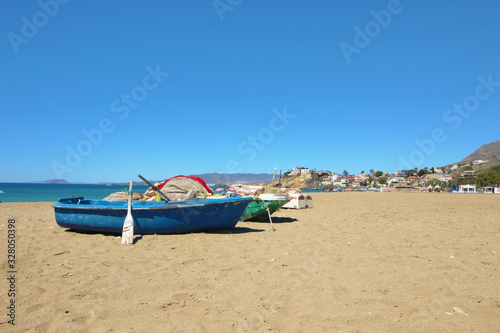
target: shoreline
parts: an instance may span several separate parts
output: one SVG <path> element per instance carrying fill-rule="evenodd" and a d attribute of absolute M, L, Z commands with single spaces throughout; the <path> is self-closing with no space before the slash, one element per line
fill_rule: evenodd
<path fill-rule="evenodd" d="M 307 190 L 302 192 L 302 193 L 310 195 L 313 194 L 331 194 L 342 195 L 341 193 L 345 194 L 350 193 L 386 193 L 384 194 L 391 193 L 421 193 L 429 195 L 429 194 L 436 195 L 452 194 L 471 195 L 482 195 L 499 194 L 497 193 L 488 193 L 478 192 L 474 193 L 458 192 L 457 191 L 453 192 L 449 192 L 445 191 L 441 192 L 426 192 L 419 190 L 402 190 L 380 191 L 375 191 L 371 190 L 365 191 L 343 191 L 341 192 L 312 190 L 312 191 Z M 47 203 L 54 204 L 59 200 L 35 201 L 4 201 L 0 200 L 0 204 L 26 203 L 34 203 L 32 204 L 41 203 Z M 103 200 L 101 199 L 93 199 L 96 200 Z"/>

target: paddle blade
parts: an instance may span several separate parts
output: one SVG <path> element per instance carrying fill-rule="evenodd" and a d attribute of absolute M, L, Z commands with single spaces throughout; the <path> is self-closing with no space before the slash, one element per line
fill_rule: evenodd
<path fill-rule="evenodd" d="M 131 214 L 127 214 L 123 227 L 121 244 L 124 245 L 129 244 L 133 244 L 134 232 L 134 223 L 133 218 Z"/>
<path fill-rule="evenodd" d="M 133 244 L 134 227 L 134 223 L 131 210 L 132 198 L 132 189 L 133 183 L 134 182 L 130 181 L 128 196 L 128 206 L 126 218 L 123 225 L 122 235 L 122 239 L 121 243 L 122 245 L 129 244 Z"/>

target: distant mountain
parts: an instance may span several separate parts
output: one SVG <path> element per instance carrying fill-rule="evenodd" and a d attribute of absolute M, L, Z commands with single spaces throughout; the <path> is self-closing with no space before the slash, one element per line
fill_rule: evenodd
<path fill-rule="evenodd" d="M 231 184 L 239 183 L 243 184 L 250 183 L 262 183 L 271 182 L 273 175 L 265 173 L 258 174 L 242 173 L 229 174 L 225 173 L 204 173 L 206 174 L 192 175 L 202 179 L 208 184 L 214 184 L 218 183 Z"/>
<path fill-rule="evenodd" d="M 482 169 L 495 166 L 500 164 L 500 140 L 495 142 L 484 145 L 465 158 L 459 163 L 466 164 L 478 160 L 489 161 L 479 166 L 481 170 Z"/>
<path fill-rule="evenodd" d="M 204 180 L 207 184 L 211 185 L 219 183 L 229 184 L 233 184 L 262 183 L 271 182 L 273 174 L 260 173 L 262 174 L 252 174 L 238 173 L 234 174 L 218 173 L 203 173 L 205 174 L 189 175 L 190 176 L 198 177 Z M 129 183 L 110 183 L 100 182 L 99 185 L 129 185 Z M 134 181 L 134 185 L 146 185 L 144 182 L 138 181 Z M 167 179 L 160 180 L 148 180 L 153 184 L 157 182 L 162 182 Z M 275 177 L 279 177 L 278 175 Z"/>
<path fill-rule="evenodd" d="M 47 180 L 43 183 L 48 184 L 71 184 L 71 183 L 63 179 L 53 179 L 51 180 Z"/>

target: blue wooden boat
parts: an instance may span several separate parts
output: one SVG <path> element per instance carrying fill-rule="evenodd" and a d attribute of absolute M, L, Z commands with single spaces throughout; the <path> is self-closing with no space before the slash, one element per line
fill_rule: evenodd
<path fill-rule="evenodd" d="M 132 214 L 134 221 L 134 234 L 173 234 L 211 231 L 234 228 L 246 207 L 254 199 L 242 197 L 233 197 L 231 198 L 214 198 L 210 199 L 196 198 L 183 201 L 136 201 L 132 202 Z M 77 231 L 96 232 L 121 234 L 127 211 L 127 201 L 86 200 L 82 197 L 61 199 L 53 205 L 55 212 L 55 219 L 59 226 Z"/>

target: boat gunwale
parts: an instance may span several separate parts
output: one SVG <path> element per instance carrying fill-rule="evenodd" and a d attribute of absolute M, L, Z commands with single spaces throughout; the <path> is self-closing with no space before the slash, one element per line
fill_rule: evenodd
<path fill-rule="evenodd" d="M 208 206 L 241 202 L 248 201 L 252 201 L 250 198 L 242 197 L 232 198 L 230 200 L 226 200 L 229 198 L 224 198 L 208 201 L 204 200 L 188 201 L 184 200 L 180 201 L 159 202 L 153 201 L 150 202 L 146 201 L 138 201 L 132 202 L 132 210 L 139 211 L 166 210 L 184 208 L 192 208 L 196 209 Z M 87 210 L 86 211 L 94 210 L 107 211 L 107 210 L 112 211 L 127 210 L 127 201 L 108 201 L 102 200 L 82 199 L 82 201 L 86 201 L 89 203 L 73 203 L 61 201 L 66 199 L 62 199 L 52 205 L 53 208 L 58 209 Z M 92 202 L 99 202 L 120 203 L 118 205 L 109 204 L 111 205 L 102 204 L 100 205 L 92 204 Z M 134 202 L 140 202 L 144 204 L 134 206 Z M 68 198 L 72 200 L 76 198 Z"/>

